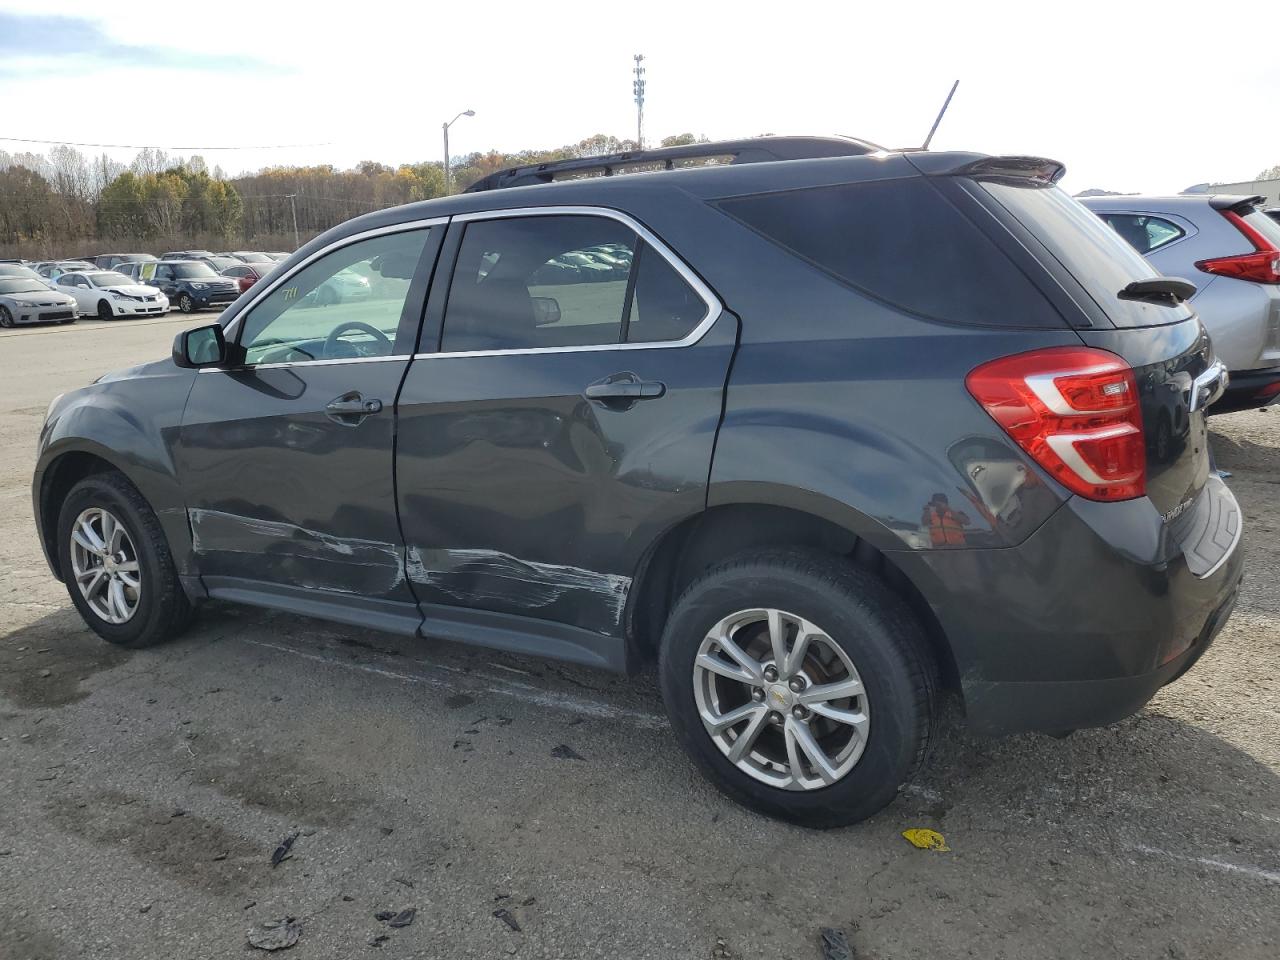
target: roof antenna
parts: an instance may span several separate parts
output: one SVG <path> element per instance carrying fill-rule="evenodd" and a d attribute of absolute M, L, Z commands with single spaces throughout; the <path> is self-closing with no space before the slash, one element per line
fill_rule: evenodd
<path fill-rule="evenodd" d="M 939 125 L 949 106 L 959 83 L 959 78 L 953 84 L 923 144 L 921 149 L 927 150 Z"/>

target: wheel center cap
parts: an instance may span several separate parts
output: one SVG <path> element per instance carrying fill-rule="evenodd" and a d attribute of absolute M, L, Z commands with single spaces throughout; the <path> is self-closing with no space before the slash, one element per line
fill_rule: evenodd
<path fill-rule="evenodd" d="M 771 709 L 781 711 L 787 710 L 793 705 L 794 695 L 787 685 L 778 683 L 769 686 L 766 691 L 766 703 Z"/>

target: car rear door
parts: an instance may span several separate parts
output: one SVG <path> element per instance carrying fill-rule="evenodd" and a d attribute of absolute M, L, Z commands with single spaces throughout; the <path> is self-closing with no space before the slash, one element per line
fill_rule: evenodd
<path fill-rule="evenodd" d="M 425 295 L 444 221 L 406 223 L 344 239 L 315 254 L 262 290 L 228 325 L 228 339 L 239 346 L 240 361 L 224 369 L 202 370 L 193 383 L 183 419 L 177 459 L 201 575 L 210 594 L 413 633 L 420 619 L 404 578 L 403 554 L 393 491 L 394 401 L 418 335 Z M 368 278 L 369 294 L 357 302 L 320 303 L 313 293 L 340 270 L 353 270 Z"/>
<path fill-rule="evenodd" d="M 397 487 L 411 582 L 423 608 L 425 633 L 447 633 L 446 624 L 468 621 L 473 642 L 532 649 L 587 663 L 621 665 L 623 618 L 632 578 L 646 547 L 667 527 L 702 509 L 725 381 L 736 340 L 737 321 L 679 257 L 631 217 L 599 207 L 514 210 L 454 217 L 440 264 L 454 264 L 450 282 L 435 283 L 422 344 L 406 377 L 398 408 Z M 593 246 L 611 250 L 616 267 L 571 256 Z"/>

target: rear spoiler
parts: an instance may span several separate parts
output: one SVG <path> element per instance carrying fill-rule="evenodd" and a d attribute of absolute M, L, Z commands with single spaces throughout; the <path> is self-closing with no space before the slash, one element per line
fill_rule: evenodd
<path fill-rule="evenodd" d="M 1240 195 L 1216 195 L 1208 197 L 1211 208 L 1221 211 L 1228 211 L 1243 215 L 1267 202 L 1265 197 L 1261 195 L 1244 196 Z"/>
<path fill-rule="evenodd" d="M 964 155 L 951 154 L 910 153 L 905 156 L 923 174 L 937 176 L 993 177 L 1027 179 L 1049 184 L 1058 182 L 1065 173 L 1065 165 L 1057 160 L 1034 156 L 984 156 L 972 154 Z"/>

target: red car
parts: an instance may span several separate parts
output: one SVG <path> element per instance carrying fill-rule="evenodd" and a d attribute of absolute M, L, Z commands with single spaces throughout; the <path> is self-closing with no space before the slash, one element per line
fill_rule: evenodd
<path fill-rule="evenodd" d="M 238 263 L 222 271 L 222 276 L 234 279 L 238 282 L 240 293 L 245 292 L 277 265 L 274 261 L 269 263 Z"/>

